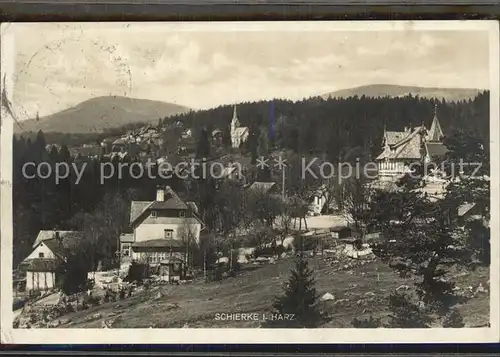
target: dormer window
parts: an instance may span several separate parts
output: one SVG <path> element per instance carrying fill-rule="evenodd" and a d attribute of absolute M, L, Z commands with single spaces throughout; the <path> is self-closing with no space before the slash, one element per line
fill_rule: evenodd
<path fill-rule="evenodd" d="M 185 211 L 180 211 L 179 213 L 179 217 L 185 217 Z"/>
<path fill-rule="evenodd" d="M 151 216 L 154 218 L 158 217 L 157 216 L 157 211 L 151 211 Z"/>
<path fill-rule="evenodd" d="M 42 252 L 39 253 L 39 258 L 44 258 L 44 253 Z"/>

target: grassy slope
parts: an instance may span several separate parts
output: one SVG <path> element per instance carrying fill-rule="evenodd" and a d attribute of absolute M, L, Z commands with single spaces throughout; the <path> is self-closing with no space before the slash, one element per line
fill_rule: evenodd
<path fill-rule="evenodd" d="M 113 328 L 126 328 L 165 327 L 178 328 L 186 325 L 191 328 L 198 327 L 259 327 L 260 321 L 216 321 L 214 317 L 216 313 L 261 313 L 270 312 L 273 298 L 282 291 L 282 284 L 287 281 L 290 270 L 294 264 L 293 258 L 273 264 L 256 267 L 248 267 L 241 276 L 216 283 L 207 284 L 200 282 L 188 285 L 174 286 L 163 286 L 153 291 L 143 292 L 122 301 L 105 304 L 88 310 L 64 316 L 71 320 L 59 327 L 64 328 L 72 327 L 81 328 L 101 328 L 103 318 L 114 319 Z M 336 300 L 345 299 L 350 301 L 337 304 L 331 301 L 323 303 L 323 308 L 328 311 L 332 320 L 322 327 L 350 328 L 353 317 L 366 315 L 382 316 L 386 313 L 387 297 L 394 289 L 403 284 L 411 285 L 411 281 L 401 279 L 385 266 L 378 262 L 374 262 L 349 270 L 335 272 L 320 259 L 311 259 L 310 264 L 314 267 L 317 281 L 316 288 L 320 295 L 329 292 L 333 294 Z M 474 326 L 486 324 L 489 320 L 489 296 L 483 293 L 460 307 L 467 325 Z M 459 278 L 459 286 L 476 286 L 480 280 L 484 283 L 488 280 L 488 269 L 480 269 L 474 273 Z M 88 321 L 88 317 L 99 312 L 102 318 Z M 376 297 L 360 299 L 367 292 L 374 292 Z M 160 290 L 164 296 L 157 300 L 153 298 Z M 171 304 L 178 304 L 179 308 L 171 309 Z"/>

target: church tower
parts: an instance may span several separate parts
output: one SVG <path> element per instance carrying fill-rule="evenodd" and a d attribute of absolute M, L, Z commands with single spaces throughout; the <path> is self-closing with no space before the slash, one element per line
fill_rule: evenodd
<path fill-rule="evenodd" d="M 444 135 L 437 116 L 437 104 L 435 104 L 433 121 L 432 122 L 431 127 L 426 138 L 428 142 L 440 142 L 442 138 Z"/>
<path fill-rule="evenodd" d="M 235 133 L 236 127 L 237 129 L 240 125 L 237 115 L 237 109 L 236 104 L 234 107 L 232 120 L 231 123 L 231 134 Z"/>

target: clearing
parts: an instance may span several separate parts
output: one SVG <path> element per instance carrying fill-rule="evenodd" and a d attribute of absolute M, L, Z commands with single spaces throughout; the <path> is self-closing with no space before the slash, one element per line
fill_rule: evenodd
<path fill-rule="evenodd" d="M 241 275 L 218 282 L 204 283 L 200 280 L 184 285 L 161 285 L 127 298 L 63 316 L 59 328 L 99 328 L 103 327 L 122 328 L 178 328 L 182 327 L 197 328 L 245 328 L 261 326 L 262 321 L 221 321 L 215 319 L 216 314 L 256 313 L 262 314 L 271 312 L 274 297 L 282 292 L 283 284 L 287 282 L 291 269 L 295 264 L 294 259 L 277 260 L 276 264 L 252 265 L 243 266 Z M 393 271 L 379 261 L 370 261 L 338 271 L 339 265 L 318 257 L 309 259 L 309 266 L 315 270 L 316 290 L 320 296 L 326 293 L 333 294 L 334 300 L 322 302 L 324 311 L 328 311 L 331 320 L 321 327 L 340 328 L 350 328 L 353 317 L 385 316 L 387 312 L 387 296 L 401 285 L 413 286 L 413 280 L 399 278 Z M 459 307 L 467 327 L 485 326 L 489 321 L 489 291 L 477 293 L 465 304 Z M 456 278 L 461 291 L 474 291 L 479 284 L 489 287 L 489 268 L 479 268 L 475 272 L 457 273 Z"/>

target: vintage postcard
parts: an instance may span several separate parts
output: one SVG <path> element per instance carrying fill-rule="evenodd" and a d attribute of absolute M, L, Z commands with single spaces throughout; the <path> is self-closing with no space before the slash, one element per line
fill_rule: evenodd
<path fill-rule="evenodd" d="M 98 23 L 10 23 L 1 25 L 1 338 L 3 343 L 298 343 L 453 342 L 499 341 L 499 27 L 496 21 L 344 22 Z"/>

